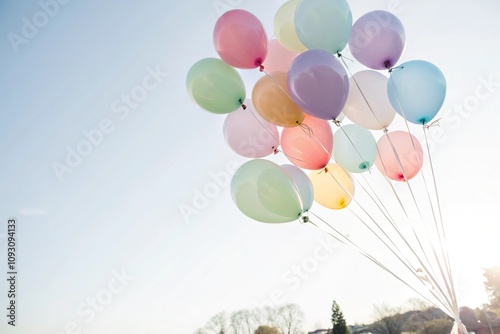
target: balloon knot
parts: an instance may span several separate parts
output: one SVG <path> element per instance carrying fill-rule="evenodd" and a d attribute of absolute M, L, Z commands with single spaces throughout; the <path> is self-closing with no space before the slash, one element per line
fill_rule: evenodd
<path fill-rule="evenodd" d="M 279 151 L 276 147 L 273 152 L 275 156 L 276 155 L 280 152 Z"/>
<path fill-rule="evenodd" d="M 336 126 L 340 127 L 341 126 L 341 122 L 339 120 L 333 119 L 332 121 Z"/>
<path fill-rule="evenodd" d="M 264 71 L 264 65 L 260 64 L 259 65 L 259 71 L 262 72 Z"/>
<path fill-rule="evenodd" d="M 389 130 L 388 129 L 386 126 L 383 130 L 384 134 L 387 134 Z"/>
<path fill-rule="evenodd" d="M 324 169 L 325 173 L 328 173 L 329 171 L 329 170 L 326 166 Z"/>
<path fill-rule="evenodd" d="M 247 109 L 247 106 L 245 104 L 241 104 L 242 109 L 245 110 Z"/>
<path fill-rule="evenodd" d="M 341 56 L 343 55 L 339 52 L 337 52 L 338 59 L 339 58 L 343 57 Z"/>
<path fill-rule="evenodd" d="M 439 127 L 440 125 L 439 123 L 440 119 L 437 119 L 432 122 L 428 124 L 424 124 L 424 126 L 423 124 L 424 128 L 429 129 L 430 127 L 437 126 Z"/>
<path fill-rule="evenodd" d="M 301 219 L 302 223 L 308 223 L 310 220 L 308 216 L 301 216 Z"/>

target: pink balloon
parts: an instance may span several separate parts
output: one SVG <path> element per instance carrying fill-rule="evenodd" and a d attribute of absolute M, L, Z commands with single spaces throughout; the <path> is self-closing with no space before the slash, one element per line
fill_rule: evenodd
<path fill-rule="evenodd" d="M 331 157 L 333 146 L 333 135 L 331 127 L 328 121 L 311 116 L 306 114 L 305 118 L 299 126 L 295 127 L 284 128 L 282 132 L 281 143 L 283 152 L 292 163 L 299 167 L 311 170 L 316 170 L 324 168 L 329 162 Z"/>
<path fill-rule="evenodd" d="M 256 111 L 250 99 L 246 99 L 244 103 L 247 109 L 240 108 L 233 112 L 227 115 L 224 123 L 223 130 L 224 136 L 227 143 L 235 152 L 242 156 L 249 158 L 261 158 L 272 154 L 279 145 L 279 134 L 276 126 L 262 118 Z"/>
<path fill-rule="evenodd" d="M 380 172 L 384 175 L 393 180 L 400 181 L 406 181 L 416 176 L 421 169 L 423 164 L 423 153 L 421 144 L 416 137 L 405 131 L 393 131 L 382 136 L 377 143 L 378 153 L 377 159 L 375 163 Z"/>
<path fill-rule="evenodd" d="M 292 62 L 298 54 L 298 53 L 287 49 L 280 44 L 277 39 L 271 39 L 268 43 L 268 51 L 266 59 L 264 63 L 265 69 L 268 73 L 277 71 L 287 73 L 289 69 Z"/>
<path fill-rule="evenodd" d="M 223 14 L 217 21 L 214 28 L 213 36 L 215 49 L 223 61 L 230 65 L 238 68 L 247 69 L 256 68 L 262 65 L 267 55 L 267 45 L 268 39 L 264 27 L 258 18 L 248 11 L 236 9 L 237 10 L 231 10 Z"/>

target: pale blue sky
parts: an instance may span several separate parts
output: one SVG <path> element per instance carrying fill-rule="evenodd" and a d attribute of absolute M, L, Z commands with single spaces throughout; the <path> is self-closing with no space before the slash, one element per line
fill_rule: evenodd
<path fill-rule="evenodd" d="M 22 34 L 24 16 L 30 21 L 43 9 L 38 1 L 0 1 L 0 154 L 2 161 L 0 211 L 1 264 L 5 263 L 6 219 L 11 216 L 18 217 L 19 271 L 18 327 L 12 331 L 2 315 L 1 333 L 63 333 L 66 326 L 84 326 L 84 333 L 191 333 L 216 312 L 251 308 L 270 298 L 274 291 L 282 291 L 283 301 L 300 304 L 306 313 L 306 332 L 318 323 L 328 327 L 330 301 L 337 299 L 349 323 L 370 321 L 374 304 L 402 302 L 414 294 L 348 248 L 337 244 L 319 266 L 297 285 L 283 280 L 292 266 L 311 256 L 326 239 L 324 232 L 295 223 L 274 226 L 254 222 L 242 215 L 232 202 L 227 185 L 187 224 L 178 208 L 192 204 L 196 192 L 212 181 L 211 173 L 225 172 L 228 164 L 241 165 L 245 160 L 230 151 L 222 136 L 223 116 L 210 114 L 196 107 L 185 91 L 185 75 L 191 65 L 202 58 L 216 56 L 210 36 L 220 8 L 244 8 L 258 15 L 272 37 L 272 17 L 283 1 L 244 0 L 172 1 L 111 1 L 91 3 L 75 0 L 59 6 L 58 12 L 16 51 L 9 41 L 9 33 Z M 497 202 L 500 180 L 496 175 L 499 141 L 500 73 L 498 65 L 500 23 L 497 17 L 500 7 L 497 1 L 431 1 L 399 0 L 350 1 L 354 19 L 373 9 L 394 10 L 407 30 L 407 44 L 402 60 L 427 59 L 440 67 L 448 80 L 448 94 L 442 112 L 443 139 L 434 152 L 445 217 L 450 233 L 452 255 L 462 264 L 456 267 L 460 304 L 474 306 L 484 301 L 480 267 L 499 261 Z M 53 163 L 66 164 L 68 150 L 76 150 L 88 132 L 101 126 L 109 130 L 78 165 L 58 177 Z M 131 279 L 92 320 L 77 311 L 109 286 L 123 269 Z M 474 95 L 477 87 L 492 93 L 469 112 L 459 113 L 455 107 Z M 338 221 L 356 235 L 355 221 L 348 212 L 328 212 L 314 206 L 330 221 Z M 145 77 L 149 84 L 157 83 L 133 109 L 122 98 L 144 84 Z M 248 87 L 260 74 L 245 72 Z M 5 307 L 8 298 L 2 293 L 0 306 Z M 0 291 L 5 291 L 6 281 L 0 280 Z M 269 157 L 283 163 L 282 157 Z"/>

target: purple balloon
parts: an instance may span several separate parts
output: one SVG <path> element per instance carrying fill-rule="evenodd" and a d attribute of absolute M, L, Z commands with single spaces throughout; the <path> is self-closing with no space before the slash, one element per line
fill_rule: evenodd
<path fill-rule="evenodd" d="M 303 52 L 295 58 L 290 67 L 288 75 L 288 87 L 292 100 L 308 114 L 315 117 L 327 120 L 336 119 L 342 111 L 347 99 L 349 88 L 349 80 L 346 72 L 344 68 L 334 55 L 326 51 L 317 49 L 312 49 Z"/>
<path fill-rule="evenodd" d="M 379 70 L 393 68 L 401 56 L 405 45 L 405 33 L 404 28 L 400 20 L 390 12 L 379 10 L 369 12 L 361 17 L 354 23 L 348 44 L 350 50 L 353 56 L 362 64 L 372 69 Z"/>

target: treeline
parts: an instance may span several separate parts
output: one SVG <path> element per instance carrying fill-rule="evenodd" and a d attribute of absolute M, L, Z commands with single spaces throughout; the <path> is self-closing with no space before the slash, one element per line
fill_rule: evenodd
<path fill-rule="evenodd" d="M 286 304 L 281 306 L 239 310 L 231 313 L 224 312 L 220 312 L 211 317 L 205 325 L 205 326 L 197 330 L 194 334 L 303 334 L 302 327 L 304 318 L 304 314 L 300 306 L 293 304 Z"/>

